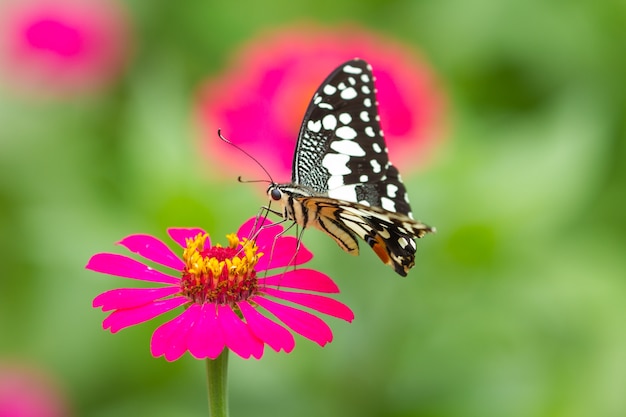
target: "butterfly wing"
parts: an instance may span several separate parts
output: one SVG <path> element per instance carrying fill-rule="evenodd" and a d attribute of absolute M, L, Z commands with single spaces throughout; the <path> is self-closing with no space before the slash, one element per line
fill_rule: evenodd
<path fill-rule="evenodd" d="M 345 63 L 332 72 L 316 91 L 307 109 L 300 131 L 293 161 L 292 182 L 332 198 L 373 207 L 380 207 L 387 211 L 412 216 L 407 194 L 397 169 L 389 162 L 387 150 L 379 120 L 378 105 L 371 66 L 361 59 L 355 59 Z"/>
<path fill-rule="evenodd" d="M 367 63 L 357 58 L 345 63 L 332 72 L 318 89 L 308 107 L 300 130 L 294 158 L 291 184 L 270 184 L 268 196 L 281 204 L 283 217 L 291 220 L 303 227 L 316 227 L 334 239 L 344 251 L 356 255 L 359 251 L 357 238 L 363 239 L 384 263 L 392 267 L 399 274 L 405 277 L 414 263 L 416 245 L 414 239 L 435 230 L 413 219 L 406 191 L 397 169 L 390 163 L 379 119 L 372 69 Z"/>
<path fill-rule="evenodd" d="M 301 202 L 305 211 L 309 213 L 315 213 L 316 221 L 312 225 L 332 237 L 344 251 L 355 255 L 359 253 L 357 236 L 366 242 L 386 265 L 391 266 L 399 274 L 405 277 L 414 264 L 416 246 L 414 238 L 420 238 L 427 233 L 435 230 L 422 223 L 413 220 L 404 215 L 391 212 L 375 207 L 366 206 L 356 203 L 342 202 L 338 205 L 336 200 L 325 197 L 303 197 Z"/>

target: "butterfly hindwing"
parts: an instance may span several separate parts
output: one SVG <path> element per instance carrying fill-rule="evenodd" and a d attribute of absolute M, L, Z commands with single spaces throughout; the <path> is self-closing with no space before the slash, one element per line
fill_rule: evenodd
<path fill-rule="evenodd" d="M 416 249 L 415 238 L 420 238 L 433 229 L 403 215 L 392 213 L 376 207 L 370 207 L 355 203 L 343 202 L 338 205 L 336 200 L 324 197 L 303 197 L 300 201 L 307 212 L 316 214 L 317 221 L 310 224 L 332 237 L 343 250 L 356 256 L 359 252 L 358 245 L 355 235 L 367 243 L 384 263 L 392 267 L 399 275 L 406 276 L 410 268 L 414 266 L 414 261 Z"/>

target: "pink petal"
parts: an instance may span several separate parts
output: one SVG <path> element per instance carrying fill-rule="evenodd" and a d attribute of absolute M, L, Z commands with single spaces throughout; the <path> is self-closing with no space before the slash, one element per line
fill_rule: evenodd
<path fill-rule="evenodd" d="M 157 282 L 169 284 L 179 284 L 180 279 L 163 273 L 145 265 L 135 260 L 122 255 L 107 253 L 100 253 L 91 257 L 85 269 L 87 269 L 111 275 L 135 279 L 153 282 Z"/>
<path fill-rule="evenodd" d="M 278 352 L 282 349 L 288 353 L 292 351 L 295 345 L 295 341 L 293 336 L 288 330 L 276 323 L 261 314 L 247 302 L 241 301 L 238 305 L 249 327 L 258 338 L 269 345 L 274 350 Z"/>
<path fill-rule="evenodd" d="M 284 291 L 270 288 L 267 288 L 263 291 L 267 294 L 283 300 L 290 301 L 326 314 L 351 322 L 354 318 L 354 313 L 344 304 L 334 299 L 327 297 L 315 294 L 300 293 Z"/>
<path fill-rule="evenodd" d="M 267 234 L 268 233 L 272 235 L 271 240 L 279 233 L 282 232 L 283 228 L 282 226 L 274 223 L 270 220 L 266 218 L 260 217 L 252 217 L 242 224 L 237 233 L 240 238 L 253 238 L 253 234 L 261 230 L 261 233 Z M 275 233 L 272 232 L 276 229 Z"/>
<path fill-rule="evenodd" d="M 127 309 L 137 307 L 180 292 L 180 287 L 165 287 L 163 288 L 148 288 L 144 289 L 130 288 L 124 288 L 107 291 L 97 296 L 93 301 L 93 308 L 102 307 L 102 311 L 108 311 L 116 309 Z"/>
<path fill-rule="evenodd" d="M 200 359 L 209 358 L 214 359 L 218 357 L 223 350 L 225 344 L 223 336 L 217 320 L 217 309 L 215 305 L 211 304 L 206 304 L 201 307 L 201 313 L 197 318 L 188 336 L 188 347 L 190 352 L 195 358 Z"/>
<path fill-rule="evenodd" d="M 263 355 L 263 342 L 254 335 L 249 328 L 232 310 L 229 306 L 220 305 L 218 308 L 218 314 L 217 318 L 223 333 L 226 346 L 241 357 L 246 359 L 252 356 L 258 359 Z"/>
<path fill-rule="evenodd" d="M 170 298 L 172 299 L 163 300 L 130 309 L 117 310 L 110 314 L 103 322 L 103 329 L 109 329 L 113 333 L 130 326 L 144 322 L 184 304 L 189 300 L 183 297 Z"/>
<path fill-rule="evenodd" d="M 185 265 L 171 249 L 160 240 L 152 236 L 148 235 L 137 234 L 126 237 L 118 243 L 131 251 L 140 255 L 147 259 L 176 270 L 181 271 Z"/>
<path fill-rule="evenodd" d="M 270 252 L 276 240 L 281 238 L 284 232 L 284 228 L 282 225 L 283 222 L 273 223 L 270 220 L 266 219 L 264 225 L 256 230 L 256 234 L 253 236 L 256 243 L 263 252 Z"/>
<path fill-rule="evenodd" d="M 186 238 L 195 238 L 199 234 L 203 234 L 207 233 L 202 229 L 198 228 L 169 228 L 167 231 L 170 237 L 183 248 L 187 247 L 186 246 Z M 210 246 L 210 238 L 207 238 L 206 243 L 207 247 Z"/>
<path fill-rule="evenodd" d="M 264 252 L 264 256 L 259 259 L 256 268 L 259 271 L 295 265 L 300 265 L 309 261 L 313 258 L 312 253 L 302 244 L 298 247 L 296 238 L 292 236 L 282 236 L 273 241 L 269 244 L 262 247 L 258 240 L 256 241 L 260 251 Z"/>
<path fill-rule="evenodd" d="M 339 288 L 331 278 L 324 274 L 318 271 L 310 269 L 297 269 L 288 271 L 283 274 L 258 279 L 259 285 L 293 288 L 328 293 L 339 293 Z"/>
<path fill-rule="evenodd" d="M 199 306 L 193 304 L 181 314 L 172 320 L 163 324 L 154 331 L 151 341 L 151 354 L 156 357 L 163 355 L 167 361 L 173 361 L 180 358 L 187 350 L 187 336 L 195 320 L 200 312 Z"/>
<path fill-rule="evenodd" d="M 288 306 L 279 304 L 263 297 L 255 296 L 252 300 L 272 313 L 290 328 L 297 333 L 317 343 L 322 347 L 333 339 L 332 332 L 328 325 L 321 319 L 307 312 Z"/>

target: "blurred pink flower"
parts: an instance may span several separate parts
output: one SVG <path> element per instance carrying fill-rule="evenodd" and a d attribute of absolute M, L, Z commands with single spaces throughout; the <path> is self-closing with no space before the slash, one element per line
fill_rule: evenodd
<path fill-rule="evenodd" d="M 49 96 L 62 97 L 96 89 L 108 83 L 119 73 L 128 53 L 129 31 L 125 10 L 113 0 L 11 0 L 0 5 L 0 83 L 13 90 L 41 97 Z"/>
<path fill-rule="evenodd" d="M 443 97 L 427 64 L 408 47 L 355 27 L 335 30 L 305 25 L 280 30 L 256 39 L 239 52 L 231 65 L 218 77 L 208 79 L 200 89 L 198 101 L 197 114 L 202 130 L 203 147 L 207 156 L 223 170 L 230 173 L 242 174 L 242 164 L 232 165 L 232 160 L 240 160 L 241 153 L 217 139 L 216 130 L 221 127 L 224 136 L 258 158 L 278 182 L 290 179 L 293 154 L 300 125 L 307 105 L 316 89 L 331 71 L 344 62 L 355 57 L 362 58 L 371 64 L 376 78 L 380 116 L 391 159 L 403 172 L 416 167 L 428 153 L 429 148 L 440 133 L 442 121 Z M 259 169 L 250 162 L 245 173 L 258 177 Z"/>
<path fill-rule="evenodd" d="M 0 368 L 0 417 L 67 417 L 70 412 L 60 389 L 48 375 L 30 365 L 1 363 Z"/>
<path fill-rule="evenodd" d="M 103 327 L 114 333 L 126 327 L 138 324 L 181 306 L 185 307 L 184 311 L 172 320 L 158 327 L 152 336 L 151 351 L 154 356 L 163 356 L 170 361 L 178 359 L 188 350 L 195 358 L 216 358 L 226 347 L 244 358 L 261 358 L 265 343 L 276 351 L 290 352 L 295 346 L 294 337 L 283 325 L 322 346 L 332 340 L 332 331 L 325 322 L 313 314 L 281 303 L 287 302 L 349 321 L 354 318 L 352 311 L 345 305 L 331 298 L 309 292 L 338 293 L 338 287 L 329 277 L 317 271 L 300 267 L 286 271 L 287 266 L 305 264 L 313 256 L 301 243 L 298 249 L 295 237 L 281 235 L 283 227 L 277 224 L 259 229 L 253 241 L 246 238 L 252 234 L 256 218 L 252 218 L 241 226 L 237 234 L 228 235 L 229 244 L 226 248 L 219 245 L 212 246 L 208 236 L 203 230 L 195 228 L 174 228 L 168 230 L 169 236 L 183 248 L 182 260 L 161 241 L 149 235 L 132 235 L 122 240 L 119 244 L 149 260 L 178 272 L 177 276 L 165 274 L 128 257 L 109 253 L 98 253 L 89 260 L 86 268 L 97 272 L 163 284 L 160 288 L 118 289 L 105 292 L 94 299 L 93 306 L 112 312 L 103 322 Z M 258 312 L 260 307 L 282 321 L 282 325 Z M 265 272 L 274 268 L 280 268 L 277 276 Z M 304 291 L 285 291 L 286 287 Z M 266 219 L 264 225 L 272 223 Z"/>

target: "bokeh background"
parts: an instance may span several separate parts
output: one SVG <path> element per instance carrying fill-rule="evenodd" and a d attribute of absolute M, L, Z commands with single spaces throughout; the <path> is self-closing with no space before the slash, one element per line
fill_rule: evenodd
<path fill-rule="evenodd" d="M 626 416 L 626 164 L 626 4 L 622 1 L 460 0 L 348 0 L 307 2 L 107 1 L 4 1 L 0 3 L 0 284 L 0 388 L 45 406 L 27 416 L 206 416 L 204 364 L 187 355 L 174 363 L 149 356 L 149 338 L 158 320 L 111 335 L 100 328 L 104 313 L 91 308 L 91 300 L 99 293 L 128 283 L 83 270 L 88 258 L 96 252 L 115 251 L 114 242 L 138 231 L 164 237 L 167 226 L 201 226 L 217 237 L 233 231 L 264 204 L 264 184 L 239 184 L 237 174 L 265 178 L 244 155 L 229 156 L 227 170 L 206 152 L 206 141 L 215 140 L 198 121 L 198 99 L 202 86 L 224 78 L 268 32 L 316 26 L 320 31 L 354 27 L 414 52 L 431 76 L 442 106 L 426 153 L 414 156 L 419 163 L 401 165 L 416 216 L 438 228 L 438 233 L 420 241 L 416 267 L 405 280 L 397 276 L 367 249 L 357 258 L 348 257 L 320 232 L 305 233 L 305 244 L 315 252 L 315 266 L 336 279 L 342 291 L 339 298 L 356 312 L 354 323 L 331 321 L 336 340 L 323 348 L 299 337 L 293 354 L 267 352 L 261 361 L 232 358 L 230 369 L 231 415 L 490 417 Z M 23 27 L 21 6 L 60 12 L 58 20 L 41 17 Z"/>

